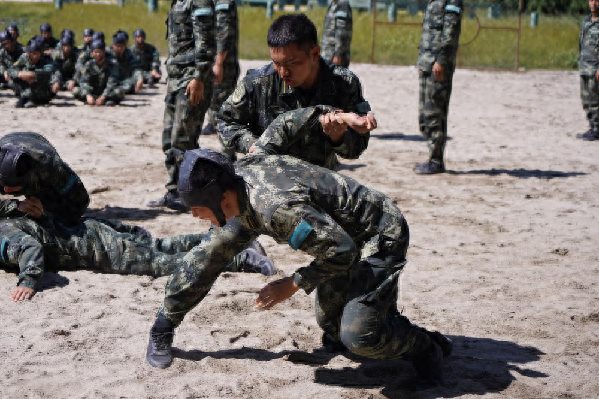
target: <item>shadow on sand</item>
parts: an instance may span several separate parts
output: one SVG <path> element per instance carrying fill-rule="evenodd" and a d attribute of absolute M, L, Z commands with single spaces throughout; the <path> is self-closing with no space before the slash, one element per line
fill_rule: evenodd
<path fill-rule="evenodd" d="M 106 206 L 106 207 L 98 209 L 91 208 L 86 211 L 85 216 L 90 217 L 106 219 L 123 219 L 140 221 L 153 219 L 161 215 L 175 215 L 181 213 L 167 208 L 161 208 L 145 209 L 121 207 Z"/>
<path fill-rule="evenodd" d="M 506 389 L 516 378 L 512 373 L 516 373 L 529 378 L 543 378 L 549 375 L 524 367 L 526 363 L 537 361 L 543 353 L 537 348 L 529 346 L 522 346 L 512 342 L 484 338 L 453 336 L 454 348 L 453 354 L 444 363 L 444 383 L 436 386 L 427 385 L 419 381 L 411 364 L 404 360 L 386 361 L 365 359 L 352 356 L 347 356 L 361 364 L 354 368 L 332 369 L 324 366 L 336 355 L 319 351 L 312 353 L 297 351 L 273 352 L 261 349 L 245 348 L 207 352 L 197 350 L 185 351 L 173 348 L 174 356 L 186 360 L 199 361 L 207 357 L 219 359 L 249 359 L 257 361 L 268 361 L 283 358 L 291 362 L 314 366 L 314 382 L 319 384 L 364 389 L 381 388 L 381 393 L 389 398 L 411 398 L 415 397 L 428 399 L 454 397 L 471 394 L 478 395 L 500 392 Z"/>
<path fill-rule="evenodd" d="M 458 171 L 448 170 L 447 173 L 453 175 L 480 175 L 497 176 L 501 174 L 505 174 L 509 176 L 523 179 L 532 178 L 547 179 L 575 177 L 588 174 L 584 172 L 571 172 L 548 170 L 530 169 L 497 169 L 493 168 L 491 169 L 487 169 L 463 171 Z"/>

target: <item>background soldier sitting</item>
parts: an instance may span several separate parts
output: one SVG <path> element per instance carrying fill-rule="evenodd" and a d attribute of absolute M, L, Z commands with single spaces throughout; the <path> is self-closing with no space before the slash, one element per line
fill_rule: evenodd
<path fill-rule="evenodd" d="M 134 57 L 136 63 L 139 67 L 143 77 L 143 81 L 151 86 L 160 81 L 162 75 L 160 69 L 160 58 L 159 53 L 153 45 L 145 42 L 146 34 L 143 29 L 137 29 L 134 33 L 135 44 L 130 47 L 130 50 Z"/>
<path fill-rule="evenodd" d="M 79 55 L 79 50 L 74 45 L 74 39 L 71 35 L 67 34 L 62 37 L 58 48 L 54 50 L 52 55 L 55 66 L 61 75 L 61 89 L 72 91 L 75 87 L 75 83 L 74 78 L 76 69 L 76 65 Z"/>
<path fill-rule="evenodd" d="M 24 52 L 24 50 L 13 37 L 8 30 L 0 31 L 0 88 L 4 87 L 12 88 L 12 82 L 10 82 L 9 71 L 13 66 L 14 64 Z"/>
<path fill-rule="evenodd" d="M 116 62 L 118 74 L 119 85 L 124 94 L 138 93 L 143 87 L 143 77 L 138 63 L 130 50 L 126 47 L 128 39 L 127 35 L 121 31 L 113 35 L 113 40 L 110 52 Z"/>

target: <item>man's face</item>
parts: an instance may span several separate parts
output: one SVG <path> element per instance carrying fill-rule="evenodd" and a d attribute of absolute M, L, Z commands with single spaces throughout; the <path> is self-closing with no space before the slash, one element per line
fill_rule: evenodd
<path fill-rule="evenodd" d="M 28 55 L 29 59 L 32 64 L 37 64 L 39 61 L 41 57 L 41 52 L 39 51 L 32 51 L 28 53 Z"/>
<path fill-rule="evenodd" d="M 44 39 L 45 40 L 50 39 L 52 36 L 52 32 L 50 31 L 44 31 L 46 32 L 42 32 L 42 36 Z"/>
<path fill-rule="evenodd" d="M 83 40 L 85 44 L 90 44 L 92 42 L 93 38 L 94 37 L 90 35 L 88 36 L 83 36 Z"/>
<path fill-rule="evenodd" d="M 11 29 L 9 28 L 8 30 L 11 35 L 15 40 L 17 39 L 19 35 L 17 31 L 13 29 Z"/>
<path fill-rule="evenodd" d="M 135 37 L 135 42 L 137 46 L 143 46 L 145 42 L 145 37 L 144 37 L 140 35 Z"/>
<path fill-rule="evenodd" d="M 114 53 L 117 57 L 120 57 L 124 52 L 126 47 L 125 44 L 121 43 L 116 43 L 112 44 L 112 49 Z"/>
<path fill-rule="evenodd" d="M 67 56 L 71 54 L 72 50 L 72 46 L 67 44 L 63 44 L 61 47 L 63 52 L 63 54 L 67 55 Z"/>
<path fill-rule="evenodd" d="M 93 57 L 97 64 L 101 64 L 104 60 L 105 56 L 105 51 L 102 49 L 94 49 L 91 53 L 92 57 Z"/>
<path fill-rule="evenodd" d="M 11 40 L 3 40 L 1 43 L 1 47 L 5 49 L 10 51 L 12 46 L 11 45 Z"/>
<path fill-rule="evenodd" d="M 311 88 L 306 86 L 313 84 L 310 80 L 317 71 L 319 63 L 319 47 L 315 45 L 312 49 L 307 50 L 294 43 L 283 47 L 273 47 L 269 48 L 270 55 L 277 73 L 289 86 L 294 87 Z"/>
<path fill-rule="evenodd" d="M 591 14 L 595 16 L 598 15 L 599 15 L 599 0 L 589 0 L 588 3 Z"/>
<path fill-rule="evenodd" d="M 195 206 L 191 207 L 192 216 L 203 220 L 205 220 L 210 221 L 213 225 L 217 226 L 221 226 L 217 219 L 215 215 L 211 209 L 207 207 L 199 206 Z"/>

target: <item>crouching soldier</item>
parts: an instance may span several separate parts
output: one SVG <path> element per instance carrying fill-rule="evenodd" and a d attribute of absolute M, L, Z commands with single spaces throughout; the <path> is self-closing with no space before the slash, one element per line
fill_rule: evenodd
<path fill-rule="evenodd" d="M 42 45 L 40 41 L 36 40 L 31 40 L 26 49 L 26 53 L 21 55 L 9 71 L 9 76 L 12 80 L 14 85 L 15 93 L 18 97 L 16 108 L 31 108 L 37 105 L 48 104 L 55 95 L 60 89 L 61 78 L 60 73 L 56 70 L 52 59 L 48 56 L 42 53 Z"/>
<path fill-rule="evenodd" d="M 118 66 L 110 59 L 106 55 L 105 45 L 103 41 L 97 40 L 92 43 L 92 60 L 88 60 L 82 67 L 80 71 L 79 87 L 75 89 L 73 93 L 74 97 L 87 104 L 101 106 L 103 105 L 110 106 L 120 103 L 124 97 L 124 93 L 118 85 Z"/>
<path fill-rule="evenodd" d="M 296 250 L 302 250 L 315 258 L 311 263 L 298 269 L 293 275 L 270 283 L 261 290 L 256 302 L 258 308 L 269 309 L 303 289 L 308 294 L 316 290 L 316 312 L 318 324 L 324 331 L 323 341 L 331 347 L 343 348 L 362 356 L 377 359 L 410 359 L 421 376 L 434 380 L 440 379 L 442 358 L 450 354 L 452 343 L 438 332 L 430 332 L 413 324 L 397 310 L 398 280 L 405 264 L 409 238 L 408 226 L 402 214 L 390 198 L 347 177 L 289 156 L 256 155 L 245 157 L 233 165 L 226 156 L 208 149 L 186 151 L 181 168 L 178 188 L 182 199 L 196 217 L 208 220 L 218 226 L 206 240 L 189 252 L 167 282 L 164 301 L 151 330 L 147 353 L 147 362 L 156 367 L 169 367 L 173 358 L 171 349 L 174 331 L 184 318 L 207 294 L 228 261 L 260 234 L 268 235 Z"/>

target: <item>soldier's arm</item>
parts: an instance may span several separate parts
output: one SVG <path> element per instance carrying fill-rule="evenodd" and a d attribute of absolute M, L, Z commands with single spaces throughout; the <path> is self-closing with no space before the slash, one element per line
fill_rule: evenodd
<path fill-rule="evenodd" d="M 443 66 L 446 66 L 452 63 L 450 59 L 457 49 L 461 27 L 461 19 L 463 11 L 463 4 L 462 0 L 447 0 L 444 11 L 443 24 L 443 28 L 439 52 L 436 61 Z"/>
<path fill-rule="evenodd" d="M 152 60 L 151 69 L 155 71 L 160 73 L 160 64 L 161 66 L 160 59 L 160 55 L 156 47 L 153 46 L 151 47 L 152 51 Z"/>
<path fill-rule="evenodd" d="M 236 89 L 223 104 L 216 117 L 218 125 L 218 130 L 219 136 L 225 148 L 231 150 L 245 154 L 255 142 L 260 134 L 254 134 L 250 128 L 251 116 L 257 112 L 254 108 L 252 102 L 251 84 L 246 77 L 238 82 Z"/>
<path fill-rule="evenodd" d="M 108 73 L 109 75 L 105 88 L 101 95 L 101 96 L 106 97 L 115 91 L 119 85 L 119 75 L 117 66 L 114 64 L 110 64 Z M 111 62 L 108 59 L 107 62 Z"/>
<path fill-rule="evenodd" d="M 335 107 L 325 106 L 312 107 L 302 108 L 286 112 L 278 116 L 268 127 L 255 143 L 256 153 L 277 154 L 289 154 L 291 148 L 295 146 L 297 142 L 311 132 L 314 134 L 324 134 L 318 117 L 324 113 L 333 111 Z"/>
<path fill-rule="evenodd" d="M 76 70 L 75 77 L 77 80 L 80 90 L 81 95 L 84 96 L 90 95 L 93 91 L 93 87 L 92 87 L 89 79 L 90 77 L 89 71 L 87 69 L 87 65 L 83 65 Z"/>
<path fill-rule="evenodd" d="M 236 23 L 233 12 L 234 12 L 235 2 L 228 0 L 218 0 L 215 2 L 216 22 L 216 54 L 222 54 L 227 52 L 227 44 L 235 33 Z"/>
<path fill-rule="evenodd" d="M 19 73 L 24 67 L 26 60 L 24 57 L 26 55 L 22 55 L 8 70 L 8 74 L 12 80 L 18 79 L 18 75 Z"/>
<path fill-rule="evenodd" d="M 89 195 L 84 185 L 76 173 L 65 163 L 61 160 L 57 159 L 50 165 L 43 166 L 45 170 L 39 172 L 40 176 L 44 176 L 45 183 L 49 185 L 56 191 L 56 195 L 52 196 L 52 200 L 50 204 L 44 203 L 44 209 L 51 213 L 55 217 L 69 224 L 75 224 L 79 222 L 81 217 L 88 207 L 90 200 Z"/>
<path fill-rule="evenodd" d="M 215 26 L 214 19 L 214 3 L 210 0 L 192 0 L 192 9 L 191 14 L 193 29 L 195 52 L 195 72 L 193 78 L 198 79 L 202 81 L 206 81 L 210 74 L 212 66 L 214 54 L 214 30 Z"/>
<path fill-rule="evenodd" d="M 343 56 L 349 53 L 352 33 L 352 27 L 353 23 L 352 18 L 352 10 L 349 1 L 340 1 L 334 15 L 335 19 L 335 45 L 334 56 Z"/>
<path fill-rule="evenodd" d="M 301 250 L 316 258 L 307 266 L 297 269 L 293 275 L 293 279 L 296 285 L 308 294 L 321 283 L 338 275 L 346 273 L 359 255 L 359 251 L 349 234 L 328 215 L 307 204 L 293 204 L 280 206 L 274 213 L 271 220 L 274 238 L 281 241 L 286 240 L 292 249 Z"/>
<path fill-rule="evenodd" d="M 14 266 L 18 266 L 20 271 L 18 277 L 18 286 L 35 289 L 45 269 L 43 246 L 40 242 L 30 235 L 13 226 L 7 224 L 0 226 L 1 237 L 0 248 L 0 257 L 3 263 Z"/>

